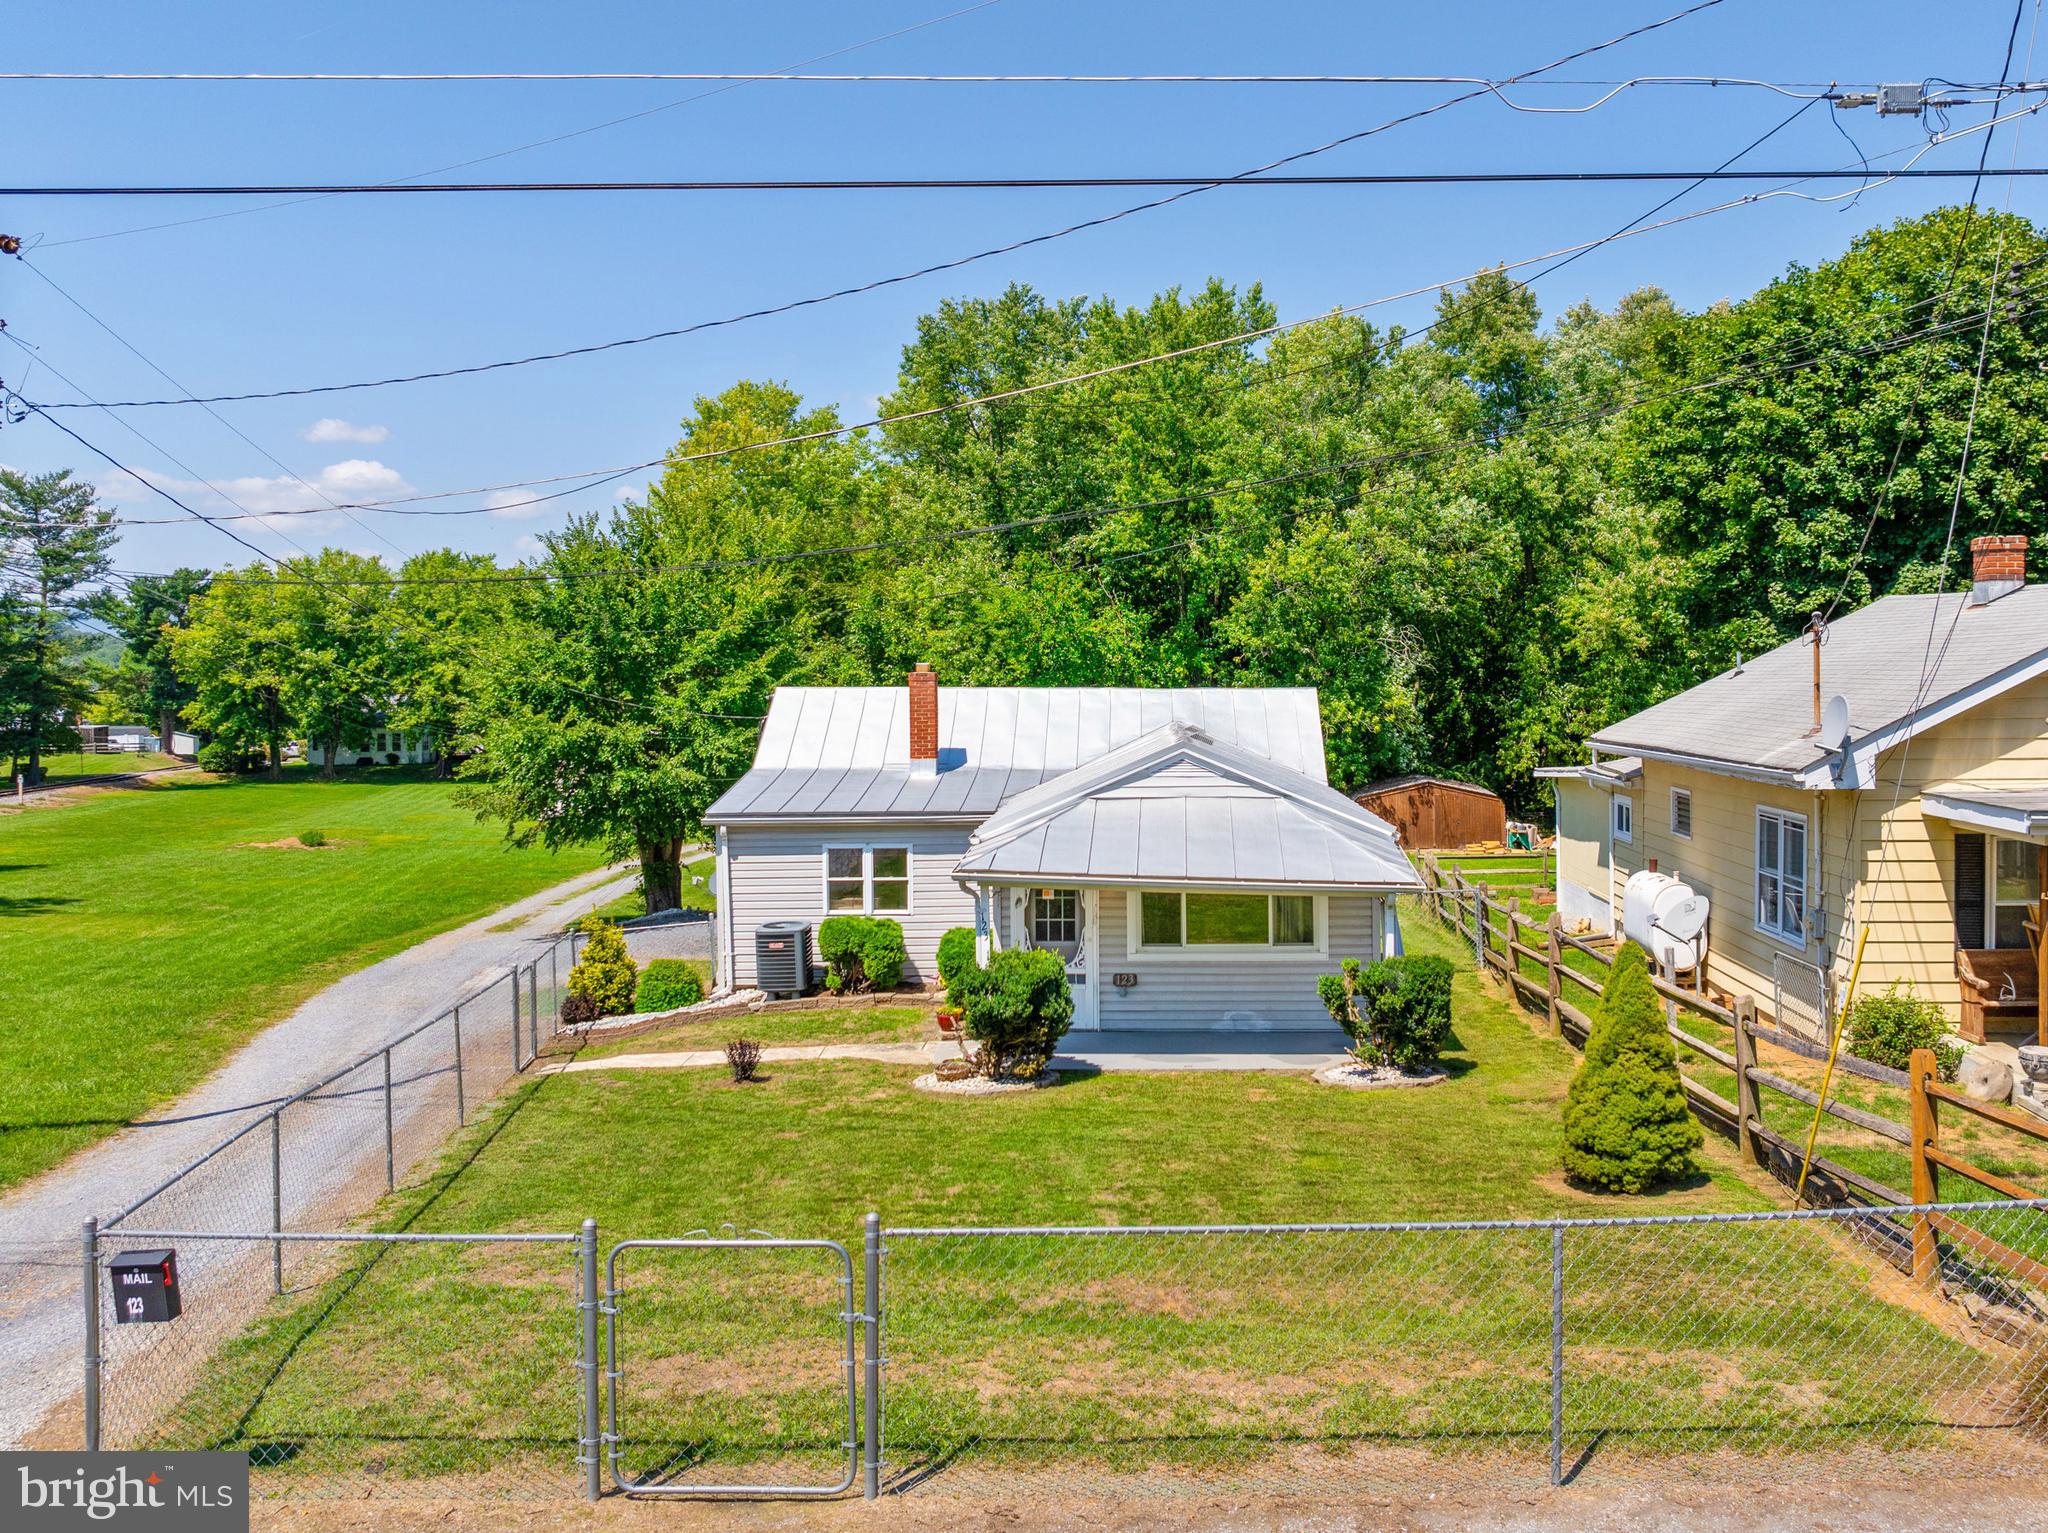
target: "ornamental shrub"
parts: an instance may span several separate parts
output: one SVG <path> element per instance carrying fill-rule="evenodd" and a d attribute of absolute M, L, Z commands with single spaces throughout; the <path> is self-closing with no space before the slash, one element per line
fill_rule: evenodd
<path fill-rule="evenodd" d="M 979 1045 L 975 1061 L 983 1074 L 993 1077 L 1035 1077 L 1043 1070 L 1071 1022 L 1074 1009 L 1063 960 L 1057 953 L 1043 949 L 1008 949 L 995 953 L 987 967 L 971 967 L 956 977 L 949 996 L 960 1013 L 962 1030 Z"/>
<path fill-rule="evenodd" d="M 263 770 L 267 765 L 267 759 L 261 750 L 241 748 L 224 739 L 217 739 L 200 746 L 195 754 L 195 763 L 204 771 L 223 774 L 248 774 Z"/>
<path fill-rule="evenodd" d="M 315 829 L 298 832 L 297 839 L 302 847 L 313 848 L 321 848 L 327 845 L 328 839 L 324 831 Z"/>
<path fill-rule="evenodd" d="M 580 923 L 589 936 L 580 959 L 568 976 L 568 988 L 572 996 L 582 996 L 596 1006 L 598 1017 L 630 1013 L 637 987 L 637 969 L 627 952 L 623 936 L 614 923 L 592 916 Z"/>
<path fill-rule="evenodd" d="M 826 986 L 834 992 L 855 993 L 895 988 L 901 981 L 907 958 L 901 926 L 896 921 L 878 917 L 846 915 L 826 918 L 818 927 L 818 947 L 828 964 Z"/>
<path fill-rule="evenodd" d="M 938 944 L 936 954 L 936 965 L 941 984 L 949 988 L 956 975 L 976 966 L 976 933 L 971 927 L 956 927 L 944 932 Z"/>
<path fill-rule="evenodd" d="M 677 958 L 657 958 L 649 961 L 640 973 L 634 1004 L 636 1012 L 668 1011 L 695 1004 L 703 999 L 703 985 L 695 966 L 688 960 Z"/>
<path fill-rule="evenodd" d="M 1619 950 L 1597 1007 L 1582 1066 L 1571 1083 L 1564 1108 L 1564 1170 L 1572 1180 L 1600 1190 L 1633 1193 L 1692 1173 L 1703 1136 L 1687 1107 L 1676 1058 L 1641 947 L 1626 941 Z"/>
<path fill-rule="evenodd" d="M 1319 976 L 1318 992 L 1332 1016 L 1354 1040 L 1354 1055 L 1363 1063 L 1416 1071 L 1435 1065 L 1450 1031 L 1452 966 L 1447 960 L 1431 955 L 1407 955 L 1363 964 L 1357 959 L 1344 959 L 1340 974 Z"/>
<path fill-rule="evenodd" d="M 589 998 L 571 993 L 565 996 L 559 1008 L 559 1021 L 562 1026 L 571 1028 L 585 1026 L 599 1019 L 600 1014 L 595 1005 Z"/>
<path fill-rule="evenodd" d="M 1844 1021 L 1848 1051 L 1868 1061 L 1902 1071 L 1907 1070 L 1913 1049 L 1930 1048 L 1936 1055 L 1940 1080 L 1954 1081 L 1963 1052 L 1959 1043 L 1949 1036 L 1940 1007 L 1917 996 L 1910 984 L 1893 983 L 1886 991 L 1866 993 L 1852 1004 Z"/>

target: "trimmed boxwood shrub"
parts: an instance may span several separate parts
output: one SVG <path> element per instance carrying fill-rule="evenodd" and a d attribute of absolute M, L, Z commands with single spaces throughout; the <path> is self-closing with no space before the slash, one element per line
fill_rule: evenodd
<path fill-rule="evenodd" d="M 1363 964 L 1357 959 L 1344 959 L 1340 974 L 1319 976 L 1318 992 L 1331 1014 L 1354 1040 L 1354 1054 L 1362 1063 L 1415 1071 L 1435 1065 L 1451 1029 L 1451 964 L 1435 955 L 1406 955 Z"/>
<path fill-rule="evenodd" d="M 979 1045 L 975 1061 L 983 1074 L 993 1077 L 1036 1077 L 1043 1069 L 1070 1025 L 1074 1010 L 1064 962 L 1058 954 L 1044 949 L 1008 949 L 995 953 L 987 967 L 971 966 L 957 976 L 949 990 L 949 1001 L 960 1012 L 962 1030 Z"/>
<path fill-rule="evenodd" d="M 1868 1061 L 1902 1071 L 1908 1069 L 1913 1049 L 1928 1048 L 1936 1054 L 1940 1080 L 1953 1082 L 1963 1053 L 1959 1043 L 1949 1036 L 1941 1008 L 1918 997 L 1909 984 L 1893 983 L 1886 991 L 1865 993 L 1852 1004 L 1844 1021 L 1849 1052 Z"/>
<path fill-rule="evenodd" d="M 1703 1133 L 1688 1109 L 1674 1051 L 1650 977 L 1644 950 L 1626 941 L 1618 951 L 1594 1015 L 1583 1064 L 1570 1085 L 1564 1109 L 1564 1170 L 1572 1180 L 1600 1190 L 1632 1193 L 1694 1173 Z"/>
<path fill-rule="evenodd" d="M 593 916 L 585 919 L 581 926 L 589 935 L 580 960 L 571 971 L 567 983 L 571 995 L 584 997 L 597 1008 L 597 1016 L 621 1015 L 632 1011 L 637 985 L 637 969 L 627 952 L 623 936 L 614 923 Z"/>
<path fill-rule="evenodd" d="M 936 965 L 941 984 L 950 988 L 955 976 L 976 966 L 976 933 L 971 927 L 956 927 L 944 932 L 938 944 L 936 954 Z"/>
<path fill-rule="evenodd" d="M 657 958 L 649 961 L 640 973 L 634 1004 L 636 1012 L 668 1011 L 695 1004 L 703 999 L 703 985 L 697 970 L 689 960 L 677 958 Z"/>
<path fill-rule="evenodd" d="M 818 927 L 818 949 L 828 962 L 826 988 L 840 994 L 892 989 L 900 983 L 907 958 L 900 924 L 887 918 L 851 915 L 828 917 Z"/>

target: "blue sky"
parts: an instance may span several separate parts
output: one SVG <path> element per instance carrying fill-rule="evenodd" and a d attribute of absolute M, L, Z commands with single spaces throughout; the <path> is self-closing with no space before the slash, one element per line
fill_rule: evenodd
<path fill-rule="evenodd" d="M 30 261 L 191 391 L 210 393 L 334 382 L 498 359 L 718 317 L 902 271 L 1127 206 L 1145 193 L 1073 190 L 337 198 L 253 211 L 228 201 L 0 200 L 0 230 L 33 240 Z M 1137 302 L 1170 285 L 1259 282 L 1288 319 L 1591 239 L 1638 215 L 1676 188 L 1628 185 L 1227 190 L 934 278 L 680 340 L 467 379 L 220 408 L 65 412 L 66 424 L 208 514 L 232 509 L 203 479 L 256 512 L 319 503 L 289 472 L 349 501 L 554 475 L 657 457 L 696 397 L 745 376 L 775 378 L 859 417 L 889 385 L 916 318 L 946 296 L 995 293 L 1010 281 Z M 1457 86 L 858 85 L 752 83 L 473 168 L 486 179 L 1235 173 L 1457 93 Z M 13 2 L 4 69 L 209 71 L 776 70 L 956 11 L 971 0 L 873 4 L 348 5 Z M 2 82 L 10 180 L 39 183 L 381 181 L 508 149 L 712 90 L 673 82 L 431 84 Z M 1508 76 L 1679 9 L 1679 0 L 1610 4 L 1280 5 L 1002 0 L 812 67 L 879 72 L 1347 72 Z M 1559 72 L 1567 80 L 1698 73 L 1804 82 L 1996 78 L 2011 2 L 1725 4 Z M 1639 87 L 1584 115 L 1527 115 L 1481 99 L 1300 166 L 1337 172 L 1713 166 L 1792 110 L 1784 96 L 1733 87 Z M 1616 243 L 1539 286 L 1545 313 L 1656 282 L 1689 308 L 1745 294 L 1795 262 L 1826 259 L 1862 229 L 1961 198 L 1966 182 L 1880 187 L 1853 205 L 1780 199 Z M 0 317 L 37 355 L 0 345 L 0 378 L 37 401 L 76 399 L 59 370 L 100 400 L 179 393 L 28 269 L 0 260 Z M 517 556 L 570 512 L 608 503 L 601 489 L 513 513 L 434 518 L 327 514 L 238 527 L 267 550 L 328 543 L 385 555 L 447 545 Z M 34 419 L 0 428 L 0 464 L 85 471 L 125 516 L 176 518 L 176 510 Z M 123 569 L 245 561 L 219 532 L 190 522 L 124 528 Z M 1745 162 L 1764 169 L 1834 167 L 1856 158 L 1821 104 Z M 1864 110 L 1842 118 L 1866 154 L 1912 150 L 1926 127 Z M 1518 90 L 1528 104 L 1578 105 L 1596 86 Z M 1974 165 L 1979 139 L 1963 138 L 1918 163 Z M 1424 296 L 1373 311 L 1379 322 L 1426 317 Z M 1672 211 L 1709 205 L 1755 187 L 1708 187 Z M 2048 127 L 2028 124 L 2019 158 L 2039 164 Z M 2011 206 L 2029 214 L 2041 192 L 2019 183 Z"/>

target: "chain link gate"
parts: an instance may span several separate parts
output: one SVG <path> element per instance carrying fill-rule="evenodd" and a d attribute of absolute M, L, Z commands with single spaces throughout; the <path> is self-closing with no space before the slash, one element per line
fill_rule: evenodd
<path fill-rule="evenodd" d="M 608 1252 L 605 1289 L 607 1416 L 603 1440 L 614 1486 L 635 1495 L 837 1497 L 852 1488 L 858 1473 L 860 1446 L 856 1376 L 863 1315 L 855 1301 L 853 1261 L 845 1245 L 833 1240 L 707 1236 L 619 1241 Z M 624 1278 L 636 1252 L 646 1272 L 630 1288 Z"/>

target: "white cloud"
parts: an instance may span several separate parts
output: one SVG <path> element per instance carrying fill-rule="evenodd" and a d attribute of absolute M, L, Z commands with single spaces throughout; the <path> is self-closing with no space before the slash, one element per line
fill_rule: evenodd
<path fill-rule="evenodd" d="M 512 489 L 492 492 L 486 496 L 483 504 L 493 516 L 508 519 L 525 519 L 541 514 L 550 508 L 551 502 L 536 502 L 541 492 L 531 489 Z"/>
<path fill-rule="evenodd" d="M 175 512 L 151 494 L 150 485 L 163 489 L 201 513 L 217 515 L 245 511 L 262 515 L 265 526 L 318 530 L 340 524 L 341 517 L 327 512 L 322 500 L 346 503 L 368 501 L 406 494 L 413 488 L 400 472 L 378 461 L 352 458 L 324 466 L 302 479 L 290 476 L 243 475 L 206 482 L 147 471 L 108 475 L 98 482 L 103 499 L 139 511 L 152 504 L 167 515 Z M 317 507 L 315 514 L 281 516 L 276 513 Z"/>
<path fill-rule="evenodd" d="M 389 435 L 389 428 L 380 424 L 359 425 L 339 418 L 322 418 L 300 432 L 302 440 L 314 443 L 347 443 L 376 444 L 385 441 Z"/>
<path fill-rule="evenodd" d="M 539 538 L 531 534 L 523 534 L 513 543 L 513 551 L 520 559 L 537 559 L 545 557 L 548 551 Z"/>

